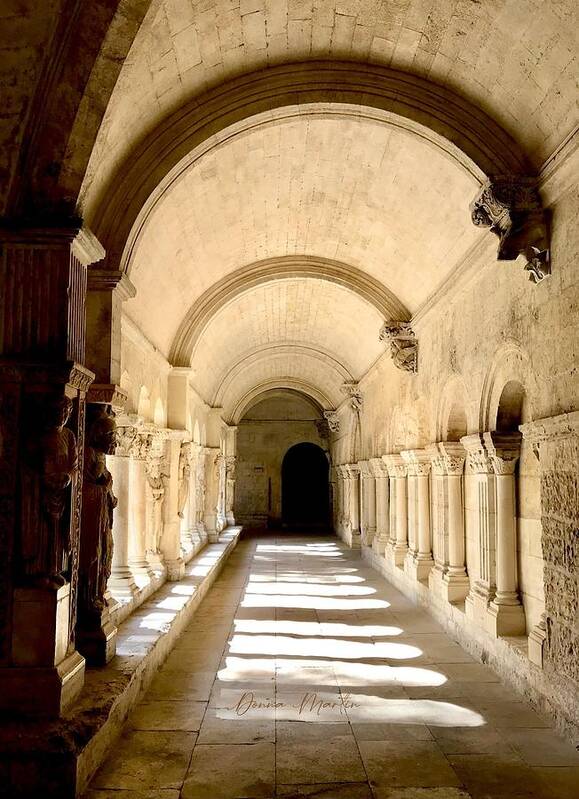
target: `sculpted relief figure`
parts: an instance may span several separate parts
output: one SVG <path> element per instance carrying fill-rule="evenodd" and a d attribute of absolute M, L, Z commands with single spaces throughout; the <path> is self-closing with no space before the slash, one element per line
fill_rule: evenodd
<path fill-rule="evenodd" d="M 148 507 L 149 509 L 147 526 L 148 530 L 147 551 L 151 554 L 159 555 L 161 551 L 160 547 L 162 538 L 163 528 L 163 507 L 165 491 L 165 480 L 167 476 L 163 471 L 163 457 L 151 457 L 146 463 L 146 474 L 149 493 L 149 498 Z"/>
<path fill-rule="evenodd" d="M 179 459 L 178 496 L 178 514 L 180 518 L 184 518 L 184 510 L 189 496 L 190 488 L 191 462 L 191 444 L 186 442 L 181 446 Z"/>
<path fill-rule="evenodd" d="M 113 522 L 113 511 L 118 501 L 113 494 L 112 477 L 106 466 L 106 455 L 114 453 L 116 445 L 115 418 L 103 408 L 98 408 L 88 422 L 83 479 L 83 494 L 79 578 L 79 618 L 97 620 L 106 606 L 105 594 L 111 571 L 113 548 L 112 526 Z"/>
<path fill-rule="evenodd" d="M 22 531 L 21 552 L 23 576 L 26 582 L 37 586 L 58 588 L 67 582 L 71 549 L 69 518 L 72 482 L 75 478 L 78 466 L 77 447 L 75 435 L 66 425 L 71 415 L 73 407 L 72 400 L 63 395 L 43 400 L 41 408 L 37 409 L 37 424 L 33 425 L 26 449 L 22 480 Z"/>

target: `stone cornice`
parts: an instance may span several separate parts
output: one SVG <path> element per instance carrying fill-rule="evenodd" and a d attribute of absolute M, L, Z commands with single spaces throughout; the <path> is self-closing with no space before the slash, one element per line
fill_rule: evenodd
<path fill-rule="evenodd" d="M 573 412 L 545 418 L 526 423 L 519 426 L 521 432 L 524 440 L 528 441 L 534 445 L 543 443 L 552 440 L 579 436 L 579 411 L 573 411 Z"/>
<path fill-rule="evenodd" d="M 119 271 L 107 270 L 103 269 L 89 268 L 87 272 L 87 287 L 89 291 L 106 291 L 115 292 L 123 301 L 132 298 L 136 296 L 136 288 L 126 274 Z"/>

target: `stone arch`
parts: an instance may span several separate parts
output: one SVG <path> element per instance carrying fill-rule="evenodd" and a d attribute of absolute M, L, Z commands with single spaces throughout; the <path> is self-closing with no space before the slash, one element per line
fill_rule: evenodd
<path fill-rule="evenodd" d="M 170 351 L 169 360 L 173 365 L 186 366 L 190 364 L 195 348 L 209 322 L 214 315 L 241 294 L 263 283 L 298 278 L 311 278 L 331 282 L 349 289 L 374 306 L 385 319 L 406 320 L 410 318 L 409 311 L 390 290 L 377 280 L 355 267 L 330 259 L 308 256 L 285 256 L 264 260 L 248 265 L 221 279 L 207 290 L 193 305 L 181 323 Z"/>
<path fill-rule="evenodd" d="M 160 397 L 155 401 L 153 420 L 156 425 L 163 427 L 165 424 L 166 417 L 165 416 L 165 410 L 163 402 Z"/>
<path fill-rule="evenodd" d="M 468 411 L 468 395 L 464 379 L 457 373 L 448 378 L 440 395 L 436 417 L 436 430 L 435 435 L 437 441 L 459 441 L 461 437 L 466 435 L 473 426 Z"/>
<path fill-rule="evenodd" d="M 363 116 L 408 130 L 445 152 L 482 184 L 486 178 L 499 174 L 522 175 L 531 171 L 525 153 L 502 128 L 475 105 L 451 91 L 420 77 L 382 66 L 332 61 L 310 61 L 273 67 L 236 78 L 197 97 L 167 117 L 143 141 L 106 184 L 98 197 L 81 200 L 81 208 L 87 221 L 107 251 L 107 261 L 110 268 L 128 270 L 133 249 L 147 218 L 159 199 L 195 160 L 226 139 L 277 119 L 304 113 Z"/>
<path fill-rule="evenodd" d="M 535 382 L 529 356 L 517 342 L 508 340 L 497 352 L 484 380 L 479 413 L 480 431 L 496 430 L 500 412 L 502 416 L 501 423 L 505 423 L 505 414 L 520 413 L 522 421 L 528 421 L 534 418 L 533 399 L 536 395 Z M 507 410 L 509 403 L 512 410 Z M 518 404 L 518 409 L 514 408 Z"/>
<path fill-rule="evenodd" d="M 139 391 L 137 410 L 138 415 L 143 417 L 145 420 L 150 421 L 151 419 L 151 403 L 148 389 L 143 384 Z"/>
<path fill-rule="evenodd" d="M 254 404 L 264 395 L 275 389 L 290 389 L 305 395 L 309 398 L 314 401 L 317 406 L 324 410 L 328 410 L 333 408 L 331 399 L 315 387 L 305 382 L 294 379 L 272 379 L 274 380 L 265 381 L 255 387 L 238 400 L 229 416 L 231 424 L 238 424 L 241 419 L 248 410 Z"/>

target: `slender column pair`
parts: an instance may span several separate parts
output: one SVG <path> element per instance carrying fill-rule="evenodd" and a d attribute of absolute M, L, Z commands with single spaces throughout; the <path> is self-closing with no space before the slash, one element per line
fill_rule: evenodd
<path fill-rule="evenodd" d="M 465 599 L 470 585 L 465 566 L 465 536 L 463 490 L 463 476 L 466 453 L 462 445 L 457 442 L 440 442 L 426 449 L 431 454 L 432 470 L 432 522 L 434 566 L 429 576 L 429 587 L 435 592 L 441 594 L 448 602 L 459 602 Z"/>
<path fill-rule="evenodd" d="M 403 460 L 407 463 L 408 475 L 408 506 L 409 528 L 409 549 L 404 562 L 405 569 L 412 578 L 418 581 L 426 580 L 434 564 L 432 557 L 430 500 L 430 477 L 431 465 L 429 452 L 422 450 L 408 450 L 401 453 Z"/>
<path fill-rule="evenodd" d="M 494 635 L 517 635 L 525 633 L 525 617 L 518 593 L 515 476 L 515 470 L 520 451 L 521 433 L 504 434 L 491 432 L 464 437 L 461 441 L 468 453 L 467 461 L 470 473 L 475 477 L 477 487 L 476 498 L 476 524 L 478 547 L 478 576 L 466 600 L 466 613 Z"/>
<path fill-rule="evenodd" d="M 376 530 L 376 489 L 374 476 L 370 461 L 367 460 L 358 462 L 360 473 L 360 515 L 361 543 L 365 546 L 371 546 Z"/>
<path fill-rule="evenodd" d="M 375 482 L 375 503 L 376 533 L 373 539 L 372 544 L 373 549 L 380 555 L 384 555 L 389 537 L 389 491 L 388 472 L 386 464 L 382 458 L 371 458 L 370 463 Z"/>
<path fill-rule="evenodd" d="M 404 563 L 404 559 L 408 550 L 408 515 L 407 492 L 407 467 L 400 454 L 392 454 L 383 457 L 389 476 L 389 492 L 390 496 L 389 507 L 389 539 L 385 551 L 385 558 L 395 566 L 402 567 Z"/>

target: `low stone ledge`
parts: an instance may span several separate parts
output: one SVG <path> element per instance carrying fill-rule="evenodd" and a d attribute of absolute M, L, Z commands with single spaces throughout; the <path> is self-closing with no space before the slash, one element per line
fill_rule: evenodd
<path fill-rule="evenodd" d="M 78 700 L 61 719 L 49 722 L 1 720 L 0 725 L 0 795 L 17 799 L 73 799 L 82 793 L 120 734 L 129 714 L 186 627 L 238 541 L 242 527 L 229 527 L 221 533 L 219 542 L 207 545 L 188 564 L 184 578 L 176 582 L 166 582 L 119 627 L 116 657 L 104 668 L 87 668 L 84 688 Z"/>
<path fill-rule="evenodd" d="M 527 636 L 494 638 L 485 630 L 475 625 L 467 618 L 461 605 L 454 605 L 433 594 L 426 584 L 409 580 L 406 573 L 369 548 L 363 547 L 362 558 L 381 574 L 396 588 L 416 604 L 427 610 L 449 635 L 474 657 L 489 666 L 523 698 L 530 702 L 541 713 L 549 718 L 560 733 L 575 743 L 579 743 L 579 716 L 573 687 L 567 682 L 557 679 L 555 675 L 546 673 L 531 662 L 527 655 Z"/>

